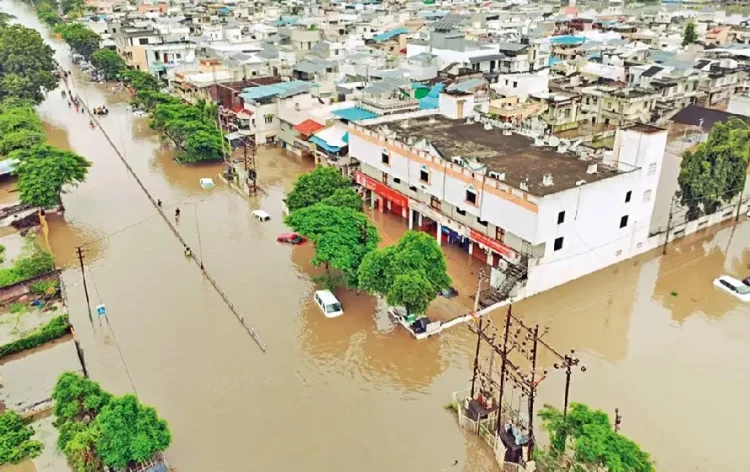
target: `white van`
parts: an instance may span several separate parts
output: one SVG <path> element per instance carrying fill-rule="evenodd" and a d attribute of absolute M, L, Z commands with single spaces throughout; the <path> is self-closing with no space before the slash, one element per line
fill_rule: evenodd
<path fill-rule="evenodd" d="M 260 221 L 265 222 L 270 220 L 270 215 L 266 212 L 263 210 L 254 210 L 256 211 L 252 211 L 252 215 Z"/>
<path fill-rule="evenodd" d="M 337 298 L 328 290 L 320 290 L 315 292 L 314 297 L 315 302 L 327 318 L 334 318 L 343 315 L 343 310 L 341 305 Z"/>

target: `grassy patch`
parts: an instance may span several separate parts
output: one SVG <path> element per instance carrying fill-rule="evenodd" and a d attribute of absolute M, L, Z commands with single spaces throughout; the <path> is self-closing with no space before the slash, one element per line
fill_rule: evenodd
<path fill-rule="evenodd" d="M 64 336 L 70 332 L 71 326 L 67 315 L 61 315 L 51 320 L 46 324 L 36 329 L 24 337 L 16 341 L 0 346 L 0 359 L 6 356 L 39 346 L 45 343 Z"/>
<path fill-rule="evenodd" d="M 16 260 L 11 268 L 0 269 L 0 287 L 3 287 L 32 278 L 38 275 L 52 271 L 54 268 L 54 258 L 49 252 L 45 251 L 34 237 L 30 236 L 25 239 L 23 252 L 20 258 Z"/>
<path fill-rule="evenodd" d="M 35 431 L 30 426 L 26 425 L 17 413 L 11 410 L 7 410 L 4 414 L 0 415 L 0 465 L 12 463 L 16 464 L 27 458 L 37 457 L 40 453 L 43 447 L 42 443 L 31 439 Z"/>

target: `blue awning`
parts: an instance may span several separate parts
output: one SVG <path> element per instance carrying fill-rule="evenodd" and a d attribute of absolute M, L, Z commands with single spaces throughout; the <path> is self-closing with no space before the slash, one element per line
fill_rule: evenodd
<path fill-rule="evenodd" d="M 309 137 L 309 141 L 312 142 L 318 146 L 319 146 L 326 150 L 326 151 L 334 153 L 334 152 L 338 152 L 342 149 L 341 148 L 336 146 L 332 146 L 328 145 L 325 141 L 315 136 Z"/>
<path fill-rule="evenodd" d="M 331 113 L 345 120 L 352 121 L 357 121 L 376 118 L 378 115 L 357 107 L 352 107 L 332 111 L 334 112 Z"/>

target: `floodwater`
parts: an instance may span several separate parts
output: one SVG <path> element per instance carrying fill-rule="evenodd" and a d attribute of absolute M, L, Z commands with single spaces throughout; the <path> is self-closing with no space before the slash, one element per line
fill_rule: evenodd
<path fill-rule="evenodd" d="M 310 248 L 278 245 L 274 237 L 285 229 L 281 221 L 281 199 L 297 174 L 311 169 L 310 161 L 265 148 L 258 157 L 262 195 L 248 200 L 221 184 L 207 192 L 197 183 L 201 177 L 216 177 L 221 165 L 185 166 L 174 164 L 170 151 L 148 128 L 146 120 L 133 117 L 105 87 L 76 83 L 74 88 L 91 106 L 107 102 L 112 112 L 100 121 L 154 197 L 162 199 L 168 212 L 181 207 L 180 231 L 269 348 L 264 355 L 192 262 L 185 260 L 182 248 L 99 131 L 88 127 L 88 119 L 68 108 L 56 90 L 39 108 L 53 143 L 81 153 L 93 162 L 87 182 L 65 194 L 65 218 L 50 218 L 51 245 L 64 272 L 73 321 L 93 377 L 118 394 L 134 390 L 145 403 L 153 404 L 171 425 L 175 439 L 166 456 L 180 471 L 293 470 L 497 471 L 485 446 L 458 428 L 453 417 L 442 409 L 453 391 L 468 387 L 474 342 L 466 327 L 457 327 L 431 340 L 418 342 L 386 321 L 382 305 L 369 296 L 339 290 L 346 315 L 328 321 L 311 302 L 316 270 L 309 266 Z M 673 245 L 665 259 L 653 253 L 625 262 L 513 306 L 516 314 L 528 322 L 551 325 L 546 340 L 563 351 L 574 347 L 588 370 L 574 375 L 571 398 L 611 412 L 618 406 L 623 416 L 623 431 L 652 453 L 664 471 L 750 470 L 749 459 L 724 452 L 742 450 L 743 419 L 750 418 L 750 407 L 744 398 L 750 383 L 745 373 L 750 365 L 750 309 L 712 287 L 711 280 L 720 273 L 746 274 L 750 260 L 750 224 L 745 222 L 735 228 L 721 227 Z M 449 266 L 461 295 L 458 300 L 439 300 L 430 310 L 446 318 L 467 312 L 478 266 L 475 260 L 448 247 Z M 113 330 L 95 320 L 89 323 L 75 251 L 77 245 L 85 246 L 91 304 L 105 303 Z M 562 378 L 552 372 L 540 390 L 540 402 L 562 403 Z M 406 223 L 391 215 L 374 214 L 387 243 L 397 239 Z M 31 12 L 17 3 L 4 3 L 2 7 L 48 37 Z M 272 220 L 262 225 L 249 216 L 258 207 L 270 212 Z M 62 64 L 69 64 L 68 48 L 50 39 Z M 542 354 L 541 363 L 547 367 L 552 359 Z"/>

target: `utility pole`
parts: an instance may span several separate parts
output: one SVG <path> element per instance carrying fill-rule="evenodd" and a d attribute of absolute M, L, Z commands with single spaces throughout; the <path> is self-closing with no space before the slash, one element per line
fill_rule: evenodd
<path fill-rule="evenodd" d="M 743 201 L 742 194 L 740 194 L 739 203 L 738 201 L 737 209 L 735 217 L 735 222 L 738 222 L 740 217 L 741 212 L 741 208 Z"/>
<path fill-rule="evenodd" d="M 531 378 L 529 384 L 530 384 L 528 406 L 529 430 L 528 456 L 533 458 L 534 440 L 534 432 L 533 428 L 534 418 L 534 402 L 536 394 L 536 389 L 537 385 L 536 380 L 536 372 L 539 336 L 539 325 L 535 325 L 533 332 L 533 341 L 531 355 Z"/>
<path fill-rule="evenodd" d="M 90 299 L 87 287 L 87 284 L 85 274 L 85 269 L 83 261 L 84 257 L 83 253 L 83 249 L 81 246 L 77 246 L 77 253 L 82 273 L 83 284 L 87 305 L 89 321 L 93 322 L 90 304 Z"/>
<path fill-rule="evenodd" d="M 508 345 L 509 330 L 512 316 L 512 303 L 508 308 L 506 316 L 506 320 L 504 329 L 502 353 L 502 358 L 499 390 L 498 403 L 498 415 L 496 425 L 496 430 L 499 435 L 502 431 L 503 396 L 504 394 L 505 380 L 507 375 L 506 371 L 507 367 Z"/>
<path fill-rule="evenodd" d="M 482 337 L 483 329 L 483 318 L 480 317 L 477 332 L 477 338 L 473 368 L 473 372 L 471 384 L 471 399 L 473 399 L 475 394 L 476 379 L 479 372 L 479 356 Z M 474 308 L 473 315 L 475 316 L 478 309 L 480 292 L 481 292 L 482 281 L 484 277 L 484 269 L 481 269 L 478 274 L 477 287 L 474 303 Z"/>
<path fill-rule="evenodd" d="M 257 172 L 255 160 L 256 152 L 256 142 L 254 137 L 245 136 L 243 140 L 244 148 L 244 164 L 246 172 L 246 176 L 248 189 L 248 195 L 251 196 L 258 192 L 257 181 Z M 249 152 L 247 151 L 249 146 Z"/>
<path fill-rule="evenodd" d="M 671 226 L 673 215 L 673 209 L 676 196 L 673 197 L 670 204 L 670 210 L 667 225 L 665 239 L 662 251 L 662 255 L 667 255 L 667 245 L 668 245 Z"/>

